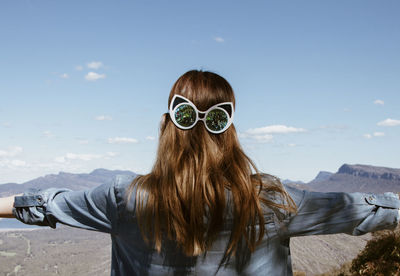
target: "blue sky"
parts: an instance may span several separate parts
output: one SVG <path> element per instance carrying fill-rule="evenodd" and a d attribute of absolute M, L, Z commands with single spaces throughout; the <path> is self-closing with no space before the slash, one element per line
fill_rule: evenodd
<path fill-rule="evenodd" d="M 400 168 L 400 1 L 113 1 L 26 1 L 0 1 L 0 183 L 26 181 L 49 173 L 68 172 L 89 172 L 95 168 L 126 169 L 141 173 L 149 172 L 155 157 L 160 116 L 167 111 L 167 98 L 172 85 L 179 76 L 190 69 L 210 70 L 224 76 L 234 88 L 237 102 L 234 122 L 244 149 L 262 171 L 293 180 L 311 181 L 321 169 L 334 172 L 344 163 L 365 164 Z"/>

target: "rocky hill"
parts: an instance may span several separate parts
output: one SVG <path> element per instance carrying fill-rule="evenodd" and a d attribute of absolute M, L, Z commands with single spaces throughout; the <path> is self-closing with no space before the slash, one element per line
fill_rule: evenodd
<path fill-rule="evenodd" d="M 311 190 L 311 188 L 305 183 L 301 181 L 294 181 L 287 179 L 281 181 L 282 183 L 288 186 L 294 187 L 301 190 Z"/>
<path fill-rule="evenodd" d="M 59 187 L 68 188 L 74 190 L 80 190 L 94 187 L 100 184 L 109 183 L 114 180 L 115 176 L 119 174 L 125 174 L 134 175 L 136 174 L 130 171 L 114 170 L 109 170 L 100 168 L 96 169 L 89 173 L 74 174 L 72 173 L 61 172 L 57 174 L 51 174 L 28 181 L 21 184 L 11 183 L 0 185 L 0 197 L 21 193 L 25 191 L 29 188 L 45 189 L 52 187 Z"/>
<path fill-rule="evenodd" d="M 324 192 L 361 192 L 382 193 L 390 191 L 393 192 L 400 192 L 400 169 L 382 167 L 366 165 L 355 165 L 343 164 L 336 173 L 325 173 L 322 177 L 318 177 L 306 185 L 312 190 Z"/>
<path fill-rule="evenodd" d="M 325 171 L 320 171 L 316 177 L 310 182 L 307 184 L 315 183 L 327 180 L 333 175 L 333 173 Z"/>
<path fill-rule="evenodd" d="M 389 168 L 385 167 L 381 167 L 366 165 L 352 165 L 344 164 L 339 168 L 338 173 L 341 174 L 345 174 L 362 177 L 363 178 L 386 180 L 400 181 L 400 169 Z"/>

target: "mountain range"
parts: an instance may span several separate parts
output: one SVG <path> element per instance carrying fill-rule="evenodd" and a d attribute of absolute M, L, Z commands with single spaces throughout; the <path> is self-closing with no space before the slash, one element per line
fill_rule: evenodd
<path fill-rule="evenodd" d="M 400 192 L 400 169 L 356 164 L 357 165 L 343 164 L 336 173 L 324 171 L 320 171 L 313 181 L 306 183 L 300 181 L 282 180 L 283 183 L 289 185 L 302 189 L 324 192 L 361 192 L 382 193 L 390 191 L 393 192 Z M 44 189 L 51 187 L 62 187 L 74 190 L 80 190 L 94 187 L 103 183 L 109 183 L 114 180 L 116 175 L 121 174 L 136 175 L 136 173 L 126 170 L 109 170 L 102 168 L 98 168 L 89 173 L 82 173 L 78 174 L 63 172 L 56 174 L 50 174 L 30 180 L 21 184 L 11 183 L 0 184 L 0 197 L 21 193 L 30 188 Z"/>
<path fill-rule="evenodd" d="M 311 190 L 323 192 L 369 192 L 373 193 L 396 192 L 400 192 L 400 169 L 365 165 L 355 165 L 343 164 L 336 173 L 320 172 L 316 178 L 307 184 L 308 188 Z"/>
<path fill-rule="evenodd" d="M 58 187 L 67 188 L 73 190 L 81 190 L 91 188 L 104 183 L 109 183 L 113 181 L 116 175 L 120 174 L 135 175 L 135 173 L 130 171 L 124 170 L 109 170 L 101 168 L 96 169 L 89 173 L 84 173 L 76 174 L 64 172 L 60 172 L 57 174 L 50 174 L 40 177 L 34 179 L 21 184 L 13 183 L 0 184 L 0 197 L 3 197 L 24 192 L 29 188 L 44 189 L 52 187 Z"/>

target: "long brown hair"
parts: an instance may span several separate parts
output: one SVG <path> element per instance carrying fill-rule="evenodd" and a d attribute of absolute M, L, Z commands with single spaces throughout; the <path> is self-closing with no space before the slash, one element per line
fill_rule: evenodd
<path fill-rule="evenodd" d="M 243 151 L 239 143 L 236 131 L 233 124 L 222 134 L 213 134 L 207 131 L 202 122 L 198 122 L 196 126 L 189 130 L 182 130 L 176 127 L 170 119 L 167 113 L 161 122 L 157 157 L 151 173 L 135 178 L 128 190 L 129 197 L 136 187 L 136 214 L 144 240 L 150 242 L 160 252 L 164 238 L 173 239 L 187 256 L 195 256 L 205 252 L 217 237 L 223 226 L 228 209 L 228 200 L 231 204 L 230 211 L 233 216 L 233 224 L 226 254 L 230 255 L 235 252 L 240 241 L 244 239 L 248 249 L 252 252 L 265 234 L 262 206 L 275 207 L 291 212 L 295 210 L 295 204 L 282 186 L 263 180 L 255 165 Z M 207 110 L 210 106 L 222 102 L 235 102 L 234 93 L 229 83 L 222 77 L 212 72 L 192 70 L 185 73 L 174 83 L 169 96 L 168 107 L 174 94 L 179 94 L 191 100 L 199 110 Z M 276 192 L 284 201 L 278 202 L 268 199 L 262 190 Z"/>

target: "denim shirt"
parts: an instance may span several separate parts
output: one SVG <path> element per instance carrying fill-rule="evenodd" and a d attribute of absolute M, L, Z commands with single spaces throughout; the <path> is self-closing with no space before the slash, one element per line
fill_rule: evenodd
<path fill-rule="evenodd" d="M 252 254 L 245 254 L 234 256 L 224 265 L 219 267 L 230 237 L 229 222 L 220 233 L 218 238 L 204 256 L 186 257 L 172 241 L 163 245 L 162 252 L 158 253 L 147 245 L 142 238 L 135 216 L 135 198 L 134 193 L 129 202 L 125 201 L 125 193 L 134 177 L 129 175 L 118 175 L 112 184 L 104 184 L 88 190 L 80 191 L 72 191 L 67 189 L 53 188 L 42 190 L 28 191 L 15 199 L 13 212 L 17 219 L 25 223 L 46 226 L 55 228 L 57 222 L 75 227 L 109 233 L 112 241 L 111 275 L 259 275 L 292 275 L 292 271 L 289 244 L 291 237 L 322 234 L 346 233 L 352 235 L 360 235 L 373 231 L 384 229 L 393 229 L 398 225 L 400 203 L 398 196 L 393 193 L 378 194 L 352 193 L 324 193 L 299 190 L 285 185 L 286 190 L 296 203 L 299 211 L 295 214 L 289 214 L 270 209 L 265 209 L 265 225 L 266 233 L 261 243 Z"/>

